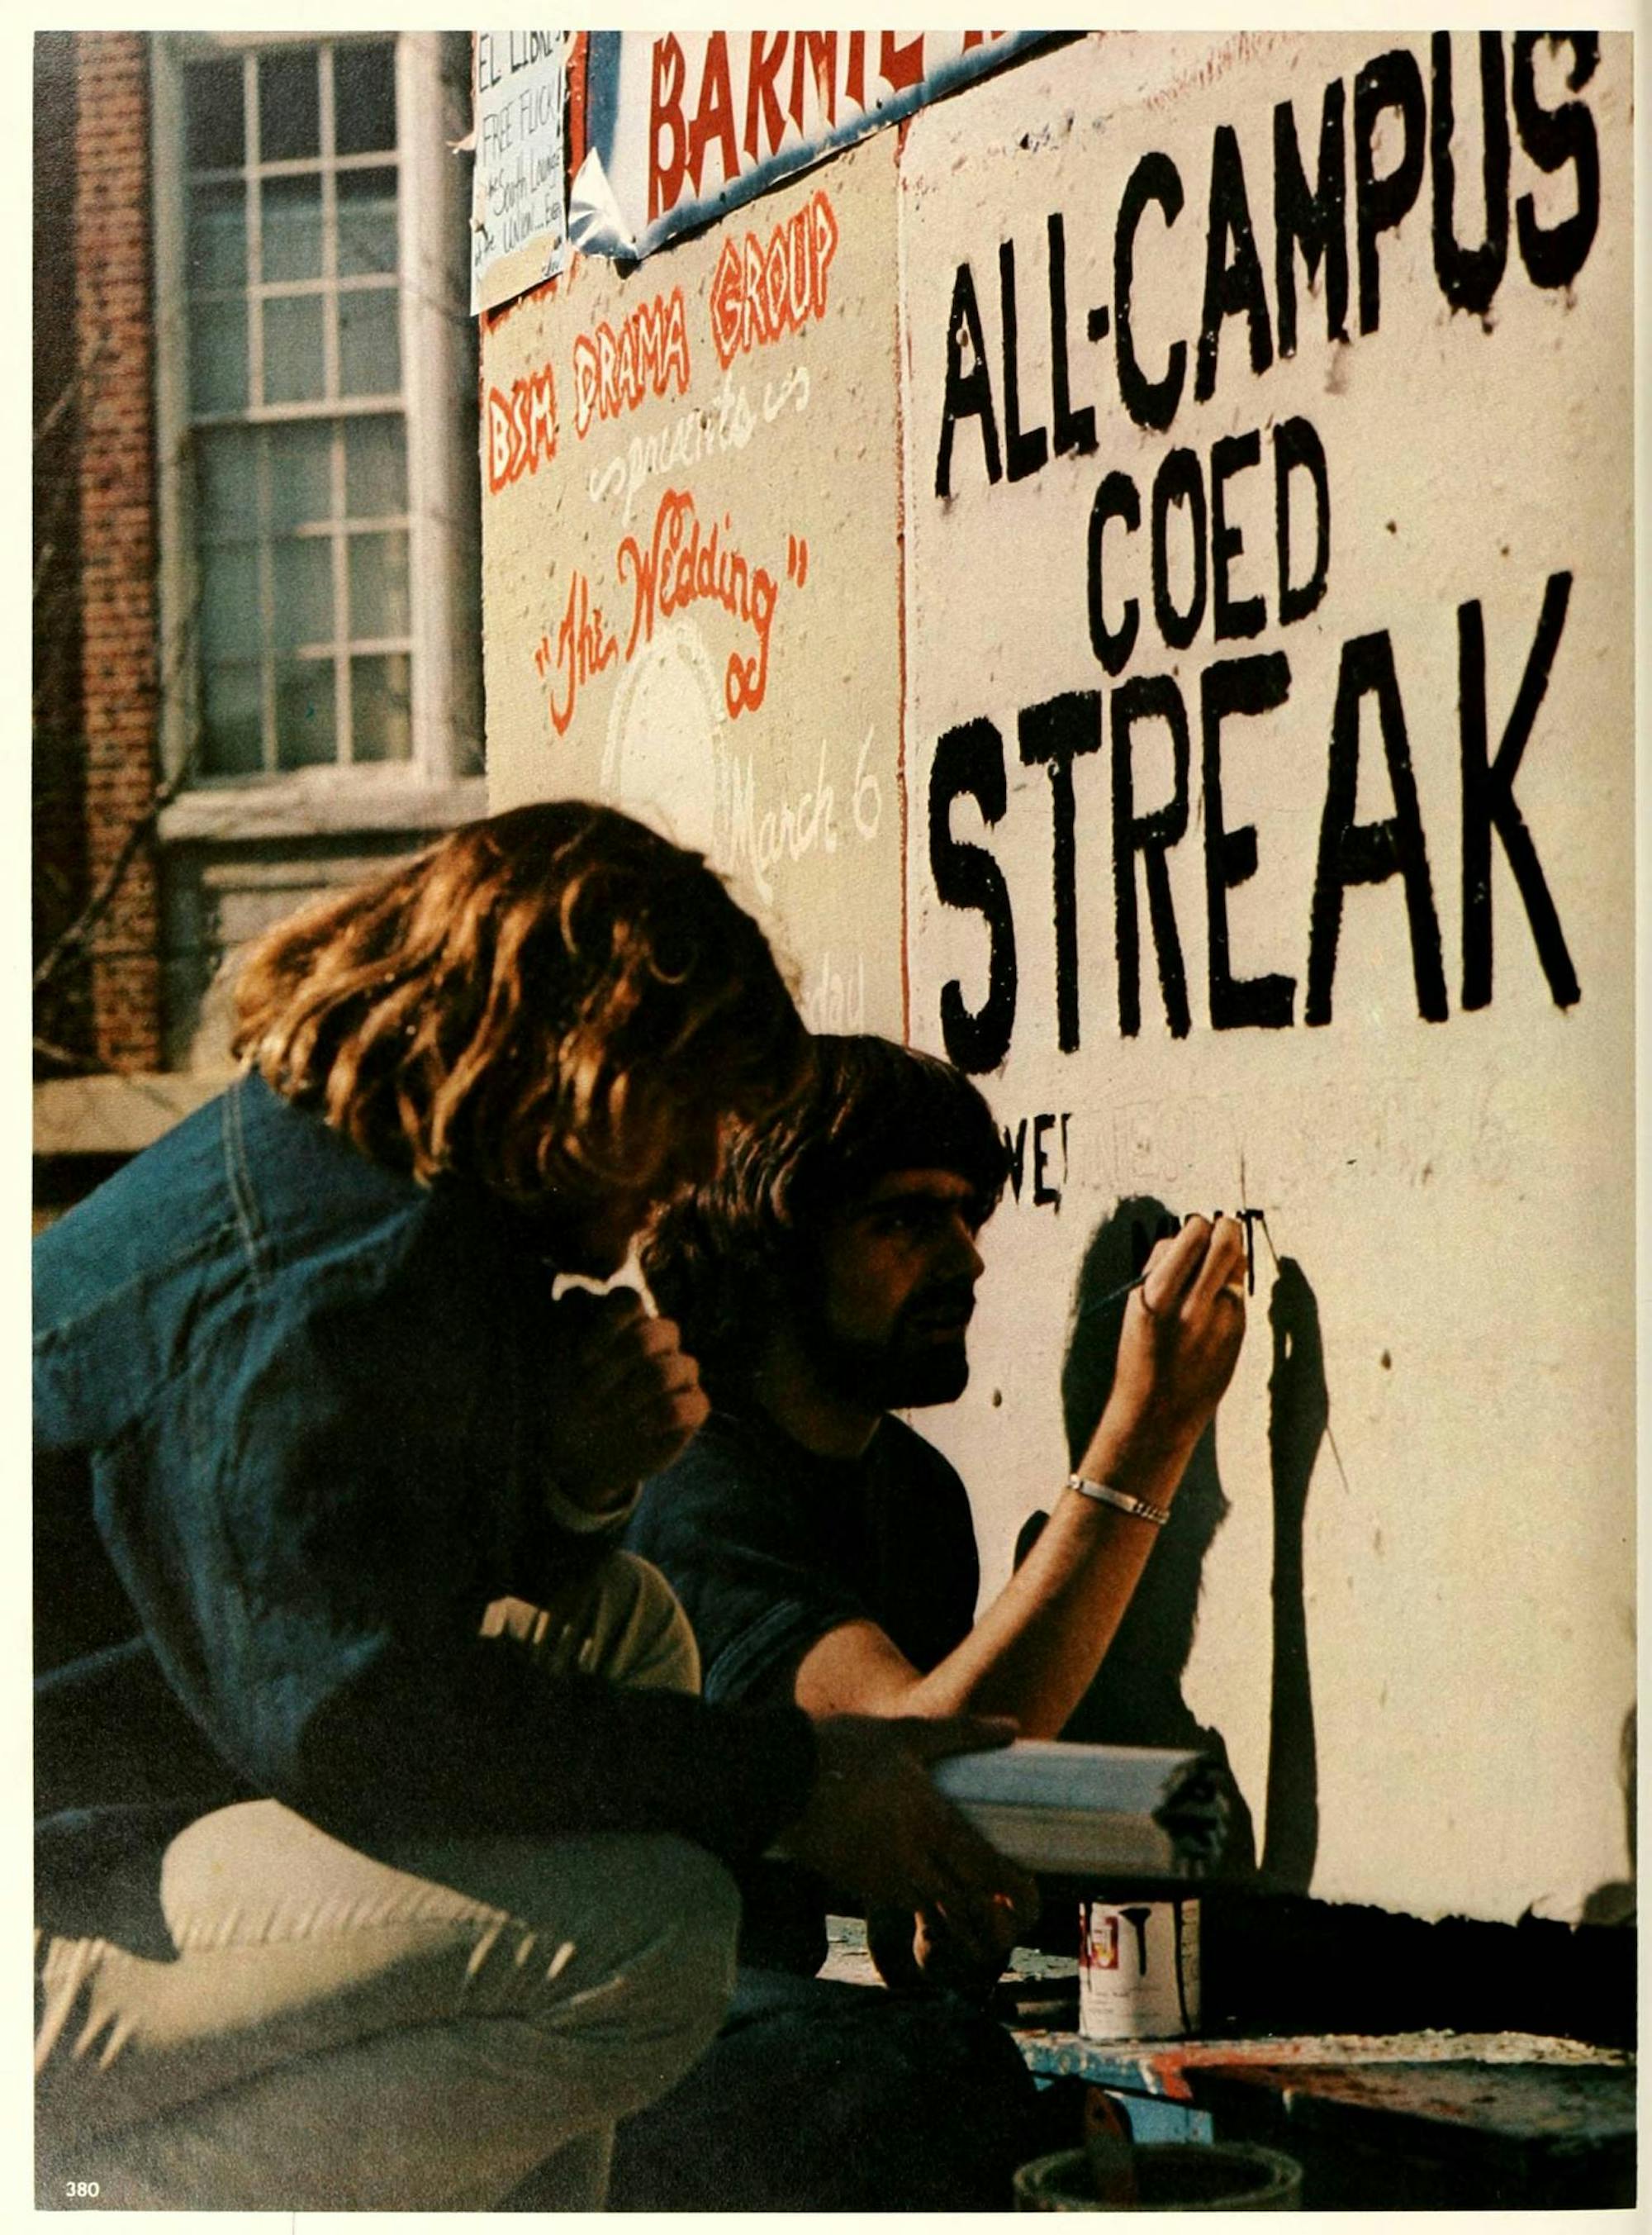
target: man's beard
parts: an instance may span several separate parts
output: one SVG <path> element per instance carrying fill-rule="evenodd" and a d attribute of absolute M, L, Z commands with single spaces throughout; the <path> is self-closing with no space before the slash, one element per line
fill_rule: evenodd
<path fill-rule="evenodd" d="M 830 1396 L 868 1411 L 902 1410 L 952 1402 L 963 1393 L 970 1376 L 965 1325 L 943 1334 L 924 1325 L 923 1315 L 968 1303 L 970 1290 L 932 1292 L 910 1298 L 888 1332 L 881 1338 L 855 1337 L 833 1327 L 818 1308 L 807 1311 L 804 1340 L 819 1383 Z"/>

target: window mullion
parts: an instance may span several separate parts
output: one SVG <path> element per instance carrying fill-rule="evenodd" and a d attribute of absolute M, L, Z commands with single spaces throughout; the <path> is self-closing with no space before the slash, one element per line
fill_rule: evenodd
<path fill-rule="evenodd" d="M 263 279 L 264 260 L 262 180 L 259 157 L 261 136 L 257 56 L 250 51 L 244 60 L 244 97 L 246 139 L 244 171 L 247 230 L 248 404 L 254 408 L 263 405 L 264 366 Z"/>
<path fill-rule="evenodd" d="M 354 745 L 349 650 L 351 627 L 349 587 L 349 557 L 346 443 L 343 422 L 338 419 L 334 424 L 331 449 L 333 528 L 330 538 L 334 600 L 334 684 L 340 761 L 347 765 L 354 759 Z"/>
<path fill-rule="evenodd" d="M 273 774 L 279 770 L 278 698 L 276 656 L 274 560 L 271 535 L 272 505 L 271 444 L 265 434 L 256 436 L 255 467 L 258 607 L 258 647 L 261 730 L 265 771 Z"/>
<path fill-rule="evenodd" d="M 320 173 L 322 223 L 322 269 L 324 285 L 323 333 L 324 388 L 328 399 L 336 402 L 342 389 L 339 318 L 336 108 L 333 45 L 324 43 L 319 49 Z M 333 525 L 330 539 L 333 626 L 332 678 L 337 758 L 343 766 L 354 760 L 349 698 L 348 646 L 349 633 L 347 544 L 342 527 L 346 513 L 343 422 L 334 420 L 330 461 Z"/>
<path fill-rule="evenodd" d="M 330 400 L 341 394 L 338 309 L 337 198 L 335 156 L 336 146 L 333 62 L 334 49 L 326 43 L 319 50 L 320 83 L 320 175 L 322 223 L 322 267 L 326 298 L 323 323 L 323 354 L 325 393 Z"/>

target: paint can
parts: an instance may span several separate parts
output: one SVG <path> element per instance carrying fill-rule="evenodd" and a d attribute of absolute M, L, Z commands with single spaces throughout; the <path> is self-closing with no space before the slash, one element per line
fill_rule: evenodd
<path fill-rule="evenodd" d="M 1253 2145 L 1209 2143 L 1138 2144 L 1129 2154 L 1125 2191 L 1115 2197 L 1100 2192 L 1088 2155 L 1082 2149 L 1055 2153 L 1020 2167 L 1013 2176 L 1015 2209 L 1029 2211 L 1231 2212 L 1301 2210 L 1303 2176 L 1300 2163 L 1284 2153 Z"/>
<path fill-rule="evenodd" d="M 1080 1904 L 1079 2032 L 1094 2040 L 1174 2039 L 1196 2033 L 1199 2024 L 1199 1903 L 1196 1898 L 1125 1901 L 1097 1898 Z"/>

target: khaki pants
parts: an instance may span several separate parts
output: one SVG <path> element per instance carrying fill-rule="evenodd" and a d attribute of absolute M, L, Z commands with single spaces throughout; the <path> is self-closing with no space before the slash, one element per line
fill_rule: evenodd
<path fill-rule="evenodd" d="M 614 2122 L 664 2093 L 714 2036 L 732 1990 L 738 1898 L 724 1870 L 702 1850 L 670 1836 L 541 1840 L 448 1837 L 402 1842 L 394 1867 L 350 1850 L 273 1801 L 234 1806 L 199 1819 L 172 1842 L 163 1865 L 160 1901 L 179 1954 L 172 1963 L 146 1961 L 101 1940 L 51 1940 L 37 1951 L 42 2020 L 36 2048 L 39 2205 L 74 2203 L 73 2184 L 95 2181 L 101 2209 L 486 2210 L 551 2160 L 563 2209 L 601 2208 Z M 571 1598 L 544 1609 L 503 1601 L 483 1623 L 558 1668 L 579 1668 L 617 1681 L 694 1688 L 698 1668 L 687 1622 L 656 1570 L 619 1553 Z M 476 1881 L 496 1897 L 486 1903 L 455 1889 Z"/>

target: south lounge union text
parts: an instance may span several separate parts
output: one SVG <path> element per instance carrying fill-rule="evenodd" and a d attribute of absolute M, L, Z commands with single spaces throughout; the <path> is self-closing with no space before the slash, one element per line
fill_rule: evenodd
<path fill-rule="evenodd" d="M 1467 248 L 1455 238 L 1452 39 L 1434 35 L 1427 74 L 1407 49 L 1382 54 L 1323 89 L 1313 185 L 1305 174 L 1291 102 L 1273 111 L 1274 307 L 1271 316 L 1236 131 L 1217 126 L 1211 152 L 1203 301 L 1190 383 L 1198 402 L 1214 393 L 1218 345 L 1227 320 L 1243 321 L 1254 375 L 1297 348 L 1296 259 L 1322 279 L 1329 340 L 1347 344 L 1351 306 L 1363 336 L 1381 324 L 1381 245 L 1431 182 L 1433 272 L 1447 305 L 1485 318 L 1511 266 L 1511 225 L 1526 279 L 1543 289 L 1568 288 L 1583 266 L 1599 225 L 1601 158 L 1594 119 L 1583 102 L 1539 102 L 1535 35 L 1478 37 L 1486 238 Z M 1201 671 L 1194 710 L 1171 673 L 1134 673 L 1108 692 L 1118 1032 L 1141 1029 L 1139 855 L 1166 1021 L 1179 1039 L 1193 1021 L 1166 858 L 1189 831 L 1192 718 L 1199 730 L 1210 1026 L 1281 1028 L 1297 1021 L 1297 980 L 1287 974 L 1237 975 L 1231 958 L 1226 896 L 1258 868 L 1257 829 L 1225 826 L 1222 795 L 1223 724 L 1285 705 L 1292 677 L 1284 651 L 1218 658 Z M 1263 595 L 1235 596 L 1230 570 L 1243 539 L 1228 518 L 1229 487 L 1245 473 L 1271 469 L 1277 564 L 1276 618 L 1286 628 L 1316 611 L 1326 592 L 1331 551 L 1330 485 L 1322 442 L 1310 421 L 1296 416 L 1260 429 L 1167 451 L 1146 487 L 1117 469 L 1102 475 L 1088 515 L 1086 562 L 1090 648 L 1110 679 L 1146 644 L 1142 601 L 1120 586 L 1149 586 L 1152 626 L 1172 652 L 1190 646 L 1208 618 L 1215 641 L 1255 639 L 1269 624 Z M 1392 642 L 1386 629 L 1344 643 L 1335 693 L 1301 1016 L 1309 1026 L 1330 1023 L 1344 893 L 1398 878 L 1408 925 L 1418 1014 L 1434 1021 L 1449 1014 L 1441 938 Z M 1557 570 L 1542 585 L 1530 649 L 1499 738 L 1489 737 L 1484 617 L 1478 600 L 1458 607 L 1462 835 L 1461 1008 L 1485 1007 L 1492 995 L 1492 858 L 1495 838 L 1512 872 L 1552 1000 L 1564 1009 L 1580 998 L 1565 934 L 1514 787 L 1564 628 L 1573 578 Z M 998 248 L 999 357 L 989 358 L 973 268 L 957 265 L 950 304 L 934 494 L 947 501 L 962 470 L 1012 482 L 1037 474 L 1053 456 L 1097 451 L 1096 410 L 1074 400 L 1062 213 L 1046 224 L 1050 379 L 1045 423 L 1032 423 L 1020 386 L 1015 241 Z M 939 901 L 983 917 L 989 943 L 985 998 L 972 1008 L 957 979 L 941 987 L 940 1021 L 948 1056 L 970 1072 L 995 1070 L 1010 1051 L 1019 981 L 1009 881 L 990 848 L 952 835 L 954 803 L 971 800 L 989 833 L 1007 811 L 1006 743 L 997 724 L 983 717 L 948 729 L 937 741 L 927 790 L 928 860 Z M 1088 688 L 1023 707 L 1014 725 L 1021 763 L 1045 767 L 1050 789 L 1057 1045 L 1077 1049 L 1081 1026 L 1074 858 L 1074 762 L 1104 744 L 1103 692 Z M 1120 402 L 1138 427 L 1168 430 L 1189 383 L 1189 345 L 1179 338 L 1151 373 L 1139 359 L 1131 312 L 1140 223 L 1151 206 L 1166 226 L 1181 218 L 1185 188 L 1170 156 L 1149 152 L 1133 168 L 1117 206 L 1113 240 L 1113 303 L 1087 312 L 1089 342 L 1112 341 Z M 1171 744 L 1174 788 L 1167 803 L 1139 814 L 1133 794 L 1132 733 L 1146 723 L 1163 724 Z M 1544 174 L 1572 174 L 1572 213 L 1543 226 L 1529 193 L 1511 201 L 1510 109 L 1524 151 Z M 1355 820 L 1363 702 L 1371 699 L 1394 809 L 1381 821 Z M 1570 33 L 1553 39 L 1571 94 L 1587 86 L 1599 62 L 1597 39 Z M 1192 587 L 1177 604 L 1169 556 L 1172 536 L 1192 549 Z M 1399 160 L 1379 174 L 1376 150 L 1382 126 L 1398 126 Z"/>

